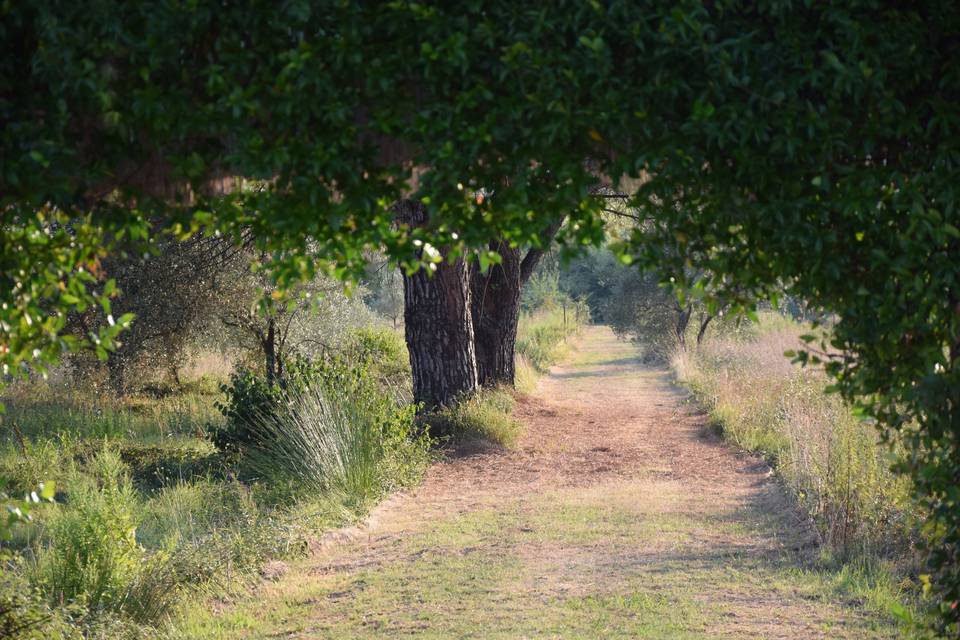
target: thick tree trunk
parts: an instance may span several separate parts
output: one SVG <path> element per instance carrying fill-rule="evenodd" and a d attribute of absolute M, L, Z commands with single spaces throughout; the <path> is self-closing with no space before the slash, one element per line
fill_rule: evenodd
<path fill-rule="evenodd" d="M 490 249 L 501 255 L 501 263 L 490 267 L 486 272 L 480 271 L 475 264 L 471 278 L 473 323 L 479 382 L 482 386 L 515 385 L 515 348 L 520 310 L 522 287 L 529 279 L 545 252 L 538 248 L 530 248 L 522 258 L 520 249 L 511 247 L 505 242 L 500 241 L 490 244 Z M 560 219 L 545 231 L 545 245 L 549 245 L 562 223 Z"/>
<path fill-rule="evenodd" d="M 458 397 L 477 391 L 478 381 L 471 310 L 468 264 L 461 258 L 452 263 L 445 259 L 431 272 L 423 268 L 411 275 L 403 274 L 405 335 L 412 369 L 414 400 L 427 411 L 452 404 Z M 396 204 L 397 220 L 415 227 L 426 223 L 426 211 L 422 204 L 407 200 Z"/>
<path fill-rule="evenodd" d="M 520 306 L 521 283 L 520 270 L 521 261 L 519 249 L 504 246 L 498 249 L 502 259 L 500 264 L 491 266 L 485 273 L 475 266 L 471 277 L 472 299 L 472 313 L 479 384 L 483 386 L 492 386 L 500 384 L 515 385 L 515 366 L 514 355 Z"/>

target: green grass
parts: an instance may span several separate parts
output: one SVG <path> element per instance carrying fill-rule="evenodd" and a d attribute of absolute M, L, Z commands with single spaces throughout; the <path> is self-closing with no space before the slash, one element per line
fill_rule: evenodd
<path fill-rule="evenodd" d="M 426 421 L 430 426 L 430 432 L 442 438 L 447 437 L 456 442 L 480 441 L 502 445 L 509 448 L 515 445 L 522 432 L 522 425 L 510 416 L 515 402 L 513 391 L 505 388 L 483 389 L 451 407 L 446 408 L 427 417 Z"/>
<path fill-rule="evenodd" d="M 48 439 L 65 436 L 88 439 L 133 439 L 142 443 L 155 443 L 178 437 L 192 437 L 203 431 L 205 425 L 223 420 L 213 403 L 220 391 L 211 389 L 209 383 L 189 383 L 183 393 L 159 398 L 136 396 L 121 400 L 90 390 L 51 385 L 40 381 L 31 383 L 20 383 L 5 391 L 4 400 L 7 409 L 4 438 L 17 440 Z"/>
<path fill-rule="evenodd" d="M 192 607 L 179 629 L 184 638 L 207 639 L 287 636 L 299 633 L 311 637 L 344 638 L 380 637 L 476 638 L 558 637 L 571 638 L 715 638 L 724 620 L 750 619 L 760 634 L 767 619 L 794 615 L 793 625 L 828 637 L 888 638 L 896 634 L 896 622 L 880 612 L 885 603 L 870 600 L 857 575 L 800 567 L 790 554 L 716 553 L 703 540 L 709 536 L 750 536 L 740 523 L 695 512 L 663 513 L 644 507 L 661 487 L 604 486 L 586 494 L 581 490 L 562 490 L 487 503 L 465 513 L 434 518 L 411 526 L 371 549 L 366 539 L 338 551 L 337 571 L 301 573 L 240 599 L 216 614 L 200 606 Z M 862 617 L 843 611 L 852 605 L 863 609 Z"/>
<path fill-rule="evenodd" d="M 384 494 L 416 481 L 429 459 L 426 444 L 373 409 L 401 412 L 410 426 L 412 411 L 399 406 L 396 378 L 403 372 L 394 354 L 376 358 L 368 377 L 366 405 L 355 395 L 340 398 L 342 442 L 323 460 L 339 469 L 335 483 L 326 468 L 320 482 L 309 484 L 302 474 L 280 473 L 254 478 L 235 452 L 220 453 L 207 437 L 224 420 L 215 405 L 222 395 L 210 377 L 185 383 L 178 392 L 163 397 L 133 396 L 121 400 L 41 382 L 15 385 L 4 398 L 9 410 L 0 435 L 0 491 L 13 495 L 34 489 L 39 481 L 54 480 L 58 490 L 56 504 L 42 504 L 33 509 L 34 521 L 14 526 L 12 540 L 0 542 L 0 559 L 11 578 L 0 582 L 0 603 L 16 603 L 13 613 L 0 611 L 0 630 L 32 615 L 37 622 L 30 632 L 51 640 L 70 637 L 140 639 L 166 637 L 170 621 L 185 601 L 220 597 L 234 587 L 255 582 L 264 563 L 301 557 L 321 531 L 353 522 Z M 355 348 L 383 351 L 374 334 L 364 335 Z M 303 415 L 305 422 L 315 422 L 324 416 Z M 360 444 L 349 435 L 365 434 Z"/>
<path fill-rule="evenodd" d="M 575 314 L 570 313 L 565 321 L 562 309 L 544 309 L 534 314 L 524 314 L 520 320 L 516 345 L 516 352 L 523 360 L 524 364 L 529 366 L 538 373 L 544 373 L 554 364 L 566 356 L 567 339 L 579 333 L 582 327 Z"/>

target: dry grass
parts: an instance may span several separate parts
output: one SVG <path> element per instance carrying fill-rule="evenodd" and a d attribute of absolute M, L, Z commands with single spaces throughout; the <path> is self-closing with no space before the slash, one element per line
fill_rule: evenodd
<path fill-rule="evenodd" d="M 890 471 L 892 452 L 879 442 L 876 430 L 856 417 L 837 395 L 825 393 L 826 375 L 820 370 L 795 366 L 783 355 L 785 351 L 798 348 L 804 327 L 768 315 L 749 334 L 720 336 L 694 351 L 676 353 L 672 361 L 676 376 L 694 392 L 727 438 L 748 450 L 763 452 L 814 519 L 828 547 L 843 557 L 908 559 L 915 525 L 911 516 L 909 480 Z"/>

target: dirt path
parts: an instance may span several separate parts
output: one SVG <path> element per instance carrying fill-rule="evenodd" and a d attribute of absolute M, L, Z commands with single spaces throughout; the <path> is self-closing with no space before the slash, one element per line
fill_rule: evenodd
<path fill-rule="evenodd" d="M 436 464 L 415 494 L 395 498 L 377 510 L 364 532 L 327 546 L 281 580 L 261 588 L 251 600 L 217 616 L 203 635 L 212 637 L 355 638 L 408 637 L 455 638 L 894 638 L 894 628 L 842 593 L 837 576 L 809 568 L 817 547 L 812 532 L 793 510 L 766 465 L 721 443 L 689 408 L 664 371 L 641 366 L 631 345 L 617 341 L 605 327 L 588 328 L 570 362 L 543 378 L 534 397 L 519 404 L 516 414 L 527 430 L 516 451 L 479 453 Z"/>

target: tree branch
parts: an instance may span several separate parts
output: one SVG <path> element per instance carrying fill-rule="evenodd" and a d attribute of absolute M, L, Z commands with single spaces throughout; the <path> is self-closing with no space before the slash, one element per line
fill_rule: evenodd
<path fill-rule="evenodd" d="M 553 239 L 563 224 L 564 220 L 560 219 L 552 223 L 545 231 L 544 236 L 546 240 L 539 248 L 535 247 L 530 248 L 521 262 L 520 269 L 520 280 L 521 286 L 527 282 L 532 275 L 536 267 L 548 248 Z"/>

